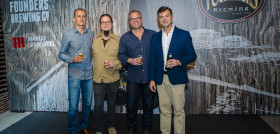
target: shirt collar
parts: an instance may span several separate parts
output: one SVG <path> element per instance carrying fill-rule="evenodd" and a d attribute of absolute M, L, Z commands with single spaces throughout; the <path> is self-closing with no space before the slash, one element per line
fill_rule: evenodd
<path fill-rule="evenodd" d="M 79 33 L 79 32 L 75 26 L 74 26 L 73 30 L 74 28 L 74 32 L 75 34 Z M 84 33 L 87 33 L 88 31 L 88 29 L 86 27 Z"/>
<path fill-rule="evenodd" d="M 109 36 L 110 38 L 111 40 L 111 38 L 116 39 L 116 35 L 113 33 L 112 32 Z M 100 32 L 97 36 L 96 34 L 97 38 L 102 38 L 102 36 Z"/>
<path fill-rule="evenodd" d="M 148 30 L 143 27 L 143 26 L 142 27 L 144 30 L 143 34 L 146 30 Z M 130 31 L 131 34 L 133 34 L 132 29 Z"/>
<path fill-rule="evenodd" d="M 172 28 L 168 34 L 172 34 L 174 31 L 175 26 L 176 25 L 172 24 L 173 27 Z M 162 33 L 165 34 L 164 30 L 163 29 L 162 27 Z"/>

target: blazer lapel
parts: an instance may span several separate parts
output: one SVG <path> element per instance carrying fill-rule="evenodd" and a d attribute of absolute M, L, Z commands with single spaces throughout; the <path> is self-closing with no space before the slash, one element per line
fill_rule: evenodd
<path fill-rule="evenodd" d="M 157 49 L 161 52 L 159 53 L 160 55 L 162 60 L 163 58 L 163 54 L 162 41 L 162 32 L 161 30 L 158 36 L 159 43 L 158 46 L 159 44 L 159 49 Z"/>
<path fill-rule="evenodd" d="M 178 36 L 178 33 L 177 28 L 175 25 L 172 37 L 169 48 L 168 53 L 172 53 L 175 47 L 176 42 L 178 39 L 177 40 Z"/>

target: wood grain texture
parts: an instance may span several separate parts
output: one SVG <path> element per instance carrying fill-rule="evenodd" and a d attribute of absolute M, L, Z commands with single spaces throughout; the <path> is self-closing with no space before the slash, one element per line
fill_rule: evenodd
<path fill-rule="evenodd" d="M 148 15 L 148 20 L 144 20 L 150 22 L 150 29 L 160 31 L 156 21 L 158 8 L 163 5 L 167 5 L 173 9 L 174 21 L 174 25 L 190 32 L 193 39 L 193 43 L 198 57 L 195 68 L 189 71 L 190 81 L 188 85 L 189 89 L 185 91 L 186 97 L 186 113 L 191 114 L 279 114 L 280 106 L 280 40 L 279 42 L 280 34 L 280 4 L 279 0 L 267 0 L 261 11 L 255 16 L 249 20 L 243 22 L 231 24 L 226 24 L 214 22 L 203 15 L 199 8 L 197 0 L 178 0 L 175 2 L 171 0 L 144 0 L 146 6 L 139 9 L 147 9 Z M 88 18 L 87 27 L 98 34 L 100 30 L 99 25 L 99 17 L 106 12 L 112 16 L 114 23 L 114 33 L 121 35 L 129 30 L 127 20 L 130 7 L 133 3 L 129 0 L 67 0 L 65 1 L 53 0 L 48 1 L 50 17 L 49 21 L 12 24 L 10 22 L 9 0 L 1 0 L 3 18 L 4 40 L 7 64 L 7 73 L 8 79 L 11 110 L 16 111 L 67 111 L 67 64 L 54 68 L 60 61 L 57 56 L 60 46 L 61 37 L 62 33 L 70 29 L 73 25 L 72 19 L 74 10 L 80 7 L 87 10 Z M 25 40 L 26 48 L 14 48 L 13 37 L 21 37 L 40 36 L 38 35 L 46 36 L 46 41 L 54 41 L 55 46 L 47 47 L 29 47 L 30 43 L 35 43 Z M 46 78 L 29 91 L 27 89 L 45 75 Z M 119 106 L 119 112 L 125 112 L 125 108 Z M 52 69 L 51 75 L 46 76 Z"/>
<path fill-rule="evenodd" d="M 49 21 L 32 22 L 24 23 L 11 23 L 10 10 L 9 6 L 11 1 L 9 0 L 1 0 L 2 9 L 2 13 L 5 14 L 3 18 L 5 47 L 7 62 L 7 72 L 9 80 L 8 82 L 9 86 L 9 93 L 11 104 L 11 111 L 67 111 L 68 106 L 67 81 L 67 71 L 65 72 L 66 65 L 61 66 L 57 70 L 46 76 L 51 69 L 60 61 L 57 56 L 60 46 L 61 37 L 62 33 L 72 28 L 74 24 L 72 20 L 74 11 L 77 8 L 84 8 L 87 12 L 88 17 L 87 28 L 91 30 L 97 35 L 99 32 L 99 17 L 106 12 L 112 15 L 114 22 L 114 29 L 116 34 L 120 35 L 128 30 L 127 23 L 127 14 L 129 7 L 129 0 L 104 0 L 100 1 L 94 0 L 70 0 L 64 1 L 52 0 L 48 0 Z M 42 46 L 38 47 L 30 46 L 32 44 L 38 45 L 40 41 L 34 42 L 28 41 L 28 37 L 33 37 L 35 36 L 45 36 L 47 41 L 53 41 L 55 45 L 46 47 Z M 22 48 L 14 48 L 13 37 L 24 37 L 26 47 Z M 38 84 L 35 83 L 40 79 L 45 76 L 47 77 Z M 28 91 L 29 86 L 36 84 L 35 87 Z"/>

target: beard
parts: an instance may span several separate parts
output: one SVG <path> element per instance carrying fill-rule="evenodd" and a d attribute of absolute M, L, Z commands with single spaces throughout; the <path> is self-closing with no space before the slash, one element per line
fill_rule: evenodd
<path fill-rule="evenodd" d="M 108 29 L 107 31 L 103 31 L 105 37 L 108 37 L 110 32 Z"/>

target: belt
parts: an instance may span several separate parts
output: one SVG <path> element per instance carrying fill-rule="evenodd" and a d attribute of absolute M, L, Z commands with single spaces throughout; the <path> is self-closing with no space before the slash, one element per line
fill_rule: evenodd
<path fill-rule="evenodd" d="M 168 74 L 167 71 L 164 71 L 164 74 Z"/>

